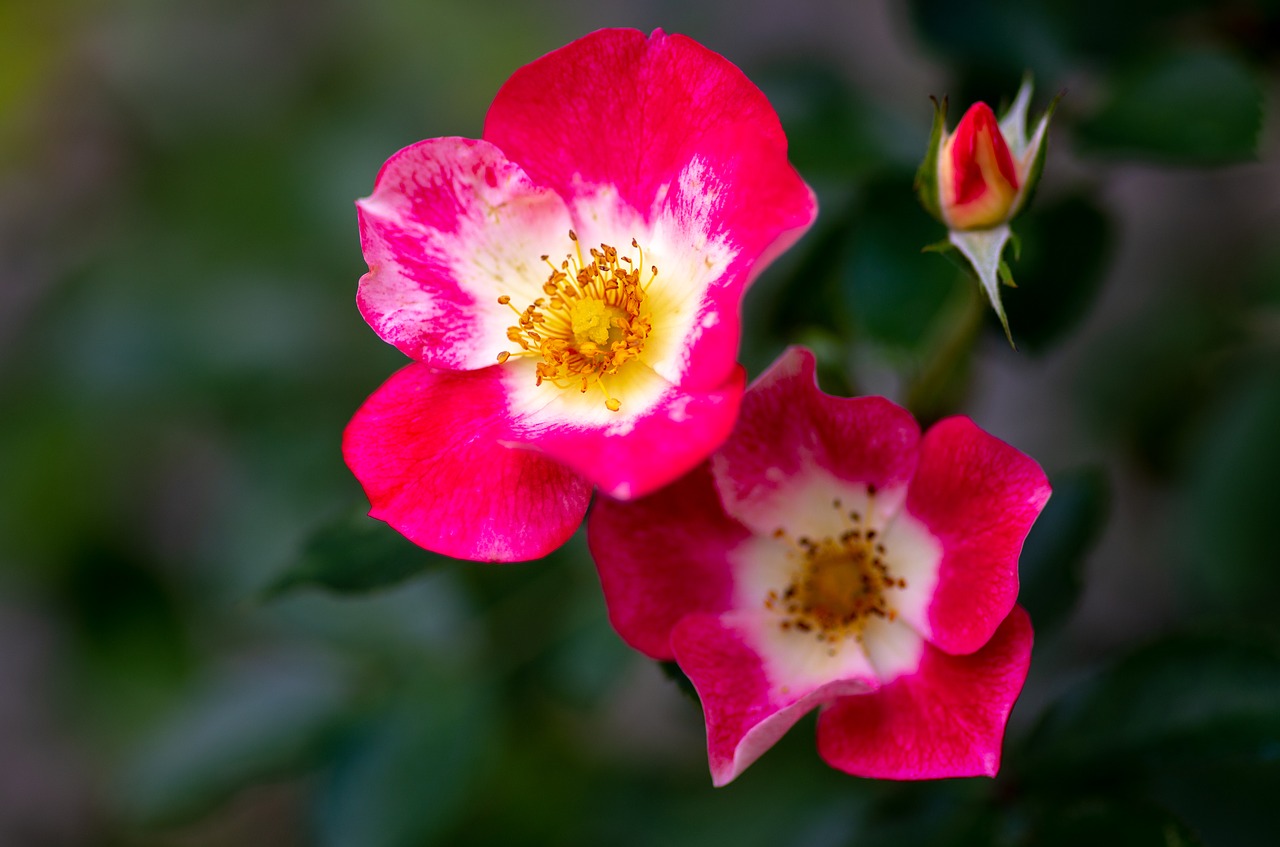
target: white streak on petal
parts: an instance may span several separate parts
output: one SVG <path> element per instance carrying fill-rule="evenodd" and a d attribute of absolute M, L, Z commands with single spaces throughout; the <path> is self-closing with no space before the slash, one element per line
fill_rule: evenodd
<path fill-rule="evenodd" d="M 835 645 L 835 655 L 831 655 L 831 644 L 818 640 L 816 632 L 803 632 L 794 628 L 785 631 L 780 625 L 782 616 L 767 614 L 756 616 L 742 616 L 739 625 L 744 636 L 760 656 L 775 699 L 784 699 L 800 696 L 820 687 L 836 683 L 847 683 L 830 691 L 831 697 L 869 692 L 876 674 L 863 649 L 851 636 Z"/>
<path fill-rule="evenodd" d="M 605 404 L 606 397 L 599 386 L 592 384 L 584 394 L 577 386 L 562 388 L 548 382 L 537 385 L 535 358 L 510 359 L 503 367 L 508 407 L 521 430 L 533 437 L 541 427 L 579 426 L 584 429 L 601 430 L 610 435 L 626 435 L 635 429 L 637 419 L 649 413 L 671 389 L 671 385 L 638 360 L 624 365 L 618 375 L 604 378 L 611 395 L 622 402 L 619 412 L 610 411 Z"/>
<path fill-rule="evenodd" d="M 781 539 L 757 535 L 749 537 L 728 553 L 728 559 L 733 569 L 734 589 L 734 608 L 748 610 L 762 610 L 770 591 L 780 596 L 800 570 L 801 566 L 799 555 L 793 546 Z"/>
<path fill-rule="evenodd" d="M 518 167 L 506 164 L 492 147 L 480 141 L 441 152 L 434 150 L 416 154 L 417 183 L 436 192 L 452 191 L 459 205 L 455 231 L 442 232 L 414 215 L 411 199 L 390 186 L 356 202 L 364 215 L 381 226 L 411 235 L 425 260 L 438 264 L 460 291 L 473 298 L 472 331 L 461 334 L 453 343 L 465 348 L 462 358 L 471 367 L 481 367 L 495 361 L 499 352 L 510 347 L 505 330 L 515 322 L 510 309 L 497 303 L 497 296 L 507 294 L 520 309 L 539 296 L 548 271 L 538 258 L 566 240 L 570 214 L 562 200 L 550 190 L 532 185 Z M 385 339 L 397 345 L 412 344 L 419 324 L 434 324 L 448 313 L 436 303 L 436 287 L 408 273 L 394 260 L 371 264 L 372 275 L 362 283 L 361 298 L 374 313 L 385 316 L 376 322 Z M 394 247 L 383 242 L 383 234 L 372 228 L 365 231 L 367 253 L 395 254 Z M 479 174 L 491 174 L 492 184 Z"/>
<path fill-rule="evenodd" d="M 837 537 L 850 528 L 848 514 L 855 511 L 861 516 L 863 529 L 879 529 L 887 524 L 900 509 L 906 493 L 905 486 L 878 490 L 874 498 L 868 495 L 866 485 L 839 479 L 810 460 L 802 460 L 803 469 L 788 476 L 779 468 L 768 468 L 763 475 L 776 486 L 766 492 L 758 488 L 731 505 L 730 513 L 760 535 L 768 535 L 781 527 L 794 538 L 805 536 L 812 538 Z M 713 464 L 720 458 L 713 455 Z"/>
<path fill-rule="evenodd" d="M 936 589 L 943 550 L 941 543 L 922 523 L 904 509 L 885 530 L 881 539 L 885 549 L 883 557 L 891 577 L 907 580 L 906 588 L 892 590 L 889 595 L 891 605 L 898 611 L 899 617 L 927 639 L 931 636 L 928 612 Z"/>
<path fill-rule="evenodd" d="M 694 157 L 677 176 L 679 191 L 675 203 L 666 203 L 669 186 L 664 187 L 650 212 L 652 224 L 646 249 L 653 248 L 653 262 L 646 251 L 646 264 L 656 264 L 660 272 L 650 290 L 653 321 L 652 344 L 646 347 L 646 360 L 655 371 L 676 384 L 688 367 L 688 351 L 704 329 L 716 325 L 721 318 L 709 310 L 706 293 L 724 274 L 737 255 L 728 233 L 711 231 L 724 189 L 721 179 L 698 157 Z"/>
<path fill-rule="evenodd" d="M 891 622 L 881 618 L 872 617 L 866 623 L 863 630 L 863 647 L 882 684 L 887 684 L 900 676 L 913 673 L 918 669 L 923 656 L 924 640 L 912 627 L 900 621 Z"/>

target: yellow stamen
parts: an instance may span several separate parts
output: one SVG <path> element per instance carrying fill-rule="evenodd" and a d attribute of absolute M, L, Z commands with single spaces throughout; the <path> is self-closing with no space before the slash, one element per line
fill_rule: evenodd
<path fill-rule="evenodd" d="M 502 351 L 497 358 L 501 364 L 513 356 L 537 356 L 536 385 L 545 381 L 563 389 L 577 387 L 584 394 L 593 382 L 604 393 L 606 409 L 617 412 L 622 401 L 612 396 L 603 378 L 617 375 L 622 367 L 641 355 L 652 328 L 646 302 L 647 289 L 658 273 L 654 265 L 649 279 L 642 281 L 638 268 L 644 267 L 644 253 L 635 239 L 630 243 L 639 253 L 639 260 L 634 262 L 606 243 L 589 249 L 590 261 L 585 261 L 577 234 L 571 229 L 568 234 L 578 256 L 571 254 L 557 267 L 546 254 L 540 257 L 551 271 L 542 288 L 546 298 L 539 298 L 522 311 L 511 305 L 509 295 L 499 296 L 498 303 L 509 306 L 518 315 L 517 325 L 508 328 L 507 339 L 521 348 L 518 352 Z"/>
<path fill-rule="evenodd" d="M 907 580 L 892 575 L 884 559 L 885 547 L 876 541 L 877 529 L 865 526 L 860 512 L 844 512 L 838 498 L 832 505 L 843 517 L 848 528 L 837 537 L 826 537 L 816 540 L 802 536 L 793 540 L 784 529 L 775 530 L 774 536 L 791 544 L 799 561 L 799 568 L 784 592 L 770 591 L 765 600 L 765 607 L 782 615 L 780 627 L 787 631 L 813 632 L 818 640 L 827 644 L 829 654 L 834 655 L 840 642 L 851 636 L 860 641 L 867 622 L 876 616 L 893 622 L 899 614 L 891 602 L 890 591 L 905 589 Z"/>

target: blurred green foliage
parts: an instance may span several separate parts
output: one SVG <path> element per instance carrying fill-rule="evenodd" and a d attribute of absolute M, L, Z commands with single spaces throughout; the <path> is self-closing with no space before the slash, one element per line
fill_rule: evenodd
<path fill-rule="evenodd" d="M 1087 555 L 1098 542 L 1105 528 L 1110 508 L 1110 490 L 1104 470 L 1094 467 L 1055 474 L 1051 479 L 1052 496 L 1026 539 L 1019 562 L 1020 584 L 1019 601 L 1032 616 L 1038 636 L 1042 639 L 1053 632 L 1066 621 L 1084 586 L 1083 566 Z"/>
<path fill-rule="evenodd" d="M 1262 94 L 1247 66 L 1227 54 L 1203 51 L 1183 51 L 1154 58 L 1121 76 L 1098 112 L 1080 127 L 1080 138 L 1087 148 L 1160 161 L 1195 164 L 1237 161 L 1253 157 L 1262 120 Z"/>
<path fill-rule="evenodd" d="M 996 0 L 778 6 L 643 4 L 610 15 L 582 4 L 223 1 L 0 5 L 0 582 L 0 844 L 190 845 L 685 844 L 1271 845 L 1280 765 L 1275 482 L 1280 475 L 1280 258 L 1276 248 L 1274 117 L 1280 8 L 1269 2 Z M 612 634 L 581 535 L 544 562 L 480 567 L 424 553 L 369 518 L 338 451 L 343 425 L 365 396 L 404 361 L 364 326 L 352 302 L 361 263 L 353 207 L 391 151 L 427 135 L 479 135 L 487 102 L 514 68 L 600 25 L 684 31 L 739 63 L 777 105 L 798 167 L 822 200 L 818 225 L 758 281 L 746 304 L 743 362 L 756 374 L 789 342 L 813 346 L 828 391 L 886 393 L 929 422 L 960 411 L 1044 461 L 1056 491 L 1023 551 L 1023 600 L 1038 630 L 1031 680 L 1013 719 L 999 778 L 905 785 L 852 779 L 826 768 L 814 752 L 810 717 L 727 789 L 709 787 L 698 704 Z M 1019 353 L 1009 351 L 973 280 L 924 246 L 944 235 L 910 194 L 932 114 L 927 95 L 1006 101 L 1029 69 L 1044 102 L 1064 86 L 1040 194 L 1015 224 L 1023 245 L 1005 301 Z"/>
<path fill-rule="evenodd" d="M 337 592 L 356 593 L 394 586 L 445 558 L 420 549 L 398 534 L 386 532 L 384 527 L 360 510 L 345 517 L 322 525 L 305 543 L 295 561 L 263 590 L 262 598 L 268 600 L 303 586 L 318 586 Z"/>

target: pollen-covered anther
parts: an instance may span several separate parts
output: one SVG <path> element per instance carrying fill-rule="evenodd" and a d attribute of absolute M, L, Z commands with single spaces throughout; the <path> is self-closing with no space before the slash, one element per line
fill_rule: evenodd
<path fill-rule="evenodd" d="M 546 381 L 562 389 L 575 388 L 584 393 L 596 388 L 604 394 L 606 408 L 615 412 L 621 409 L 621 401 L 612 395 L 606 381 L 641 354 L 653 326 L 646 303 L 647 289 L 659 272 L 654 265 L 648 278 L 641 278 L 645 255 L 635 239 L 630 243 L 639 256 L 621 255 L 615 247 L 602 243 L 596 248 L 589 248 L 589 259 L 585 259 L 576 232 L 568 231 L 575 249 L 557 267 L 546 254 L 541 257 L 551 270 L 542 290 L 544 294 L 523 310 L 516 309 L 508 295 L 499 296 L 498 303 L 509 306 L 517 317 L 517 324 L 508 328 L 507 338 L 521 349 L 498 353 L 499 364 L 514 356 L 537 357 L 536 374 L 537 386 Z"/>
<path fill-rule="evenodd" d="M 785 631 L 813 632 L 817 640 L 828 645 L 828 653 L 834 656 L 840 643 L 850 636 L 860 642 L 865 624 L 873 617 L 894 621 L 899 614 L 892 603 L 891 591 L 905 589 L 907 580 L 892 575 L 884 558 L 885 546 L 876 542 L 877 532 L 874 527 L 865 527 L 858 512 L 843 512 L 838 498 L 832 504 L 842 515 L 849 528 L 837 535 L 814 539 L 804 536 L 793 539 L 781 528 L 773 536 L 791 544 L 798 565 L 791 583 L 781 592 L 771 591 L 765 601 L 765 608 L 781 614 L 780 626 Z"/>

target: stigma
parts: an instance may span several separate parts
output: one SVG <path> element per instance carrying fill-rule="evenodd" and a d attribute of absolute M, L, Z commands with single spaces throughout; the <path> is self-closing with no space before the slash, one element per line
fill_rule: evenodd
<path fill-rule="evenodd" d="M 659 271 L 653 265 L 644 276 L 644 253 L 635 239 L 630 243 L 639 256 L 622 255 L 615 247 L 603 243 L 588 250 L 589 260 L 584 257 L 576 232 L 568 231 L 575 248 L 557 267 L 546 254 L 540 258 L 551 270 L 542 287 L 544 295 L 521 310 L 512 305 L 510 296 L 499 296 L 498 303 L 509 306 L 517 316 L 517 323 L 507 329 L 507 339 L 520 349 L 500 351 L 496 360 L 504 364 L 512 355 L 536 358 L 536 384 L 549 383 L 563 389 L 577 388 L 582 394 L 596 388 L 604 394 L 604 406 L 615 413 L 621 409 L 621 401 L 612 395 L 605 381 L 641 355 L 652 328 L 647 302 L 647 290 Z"/>
<path fill-rule="evenodd" d="M 907 580 L 893 576 L 886 561 L 886 550 L 876 528 L 858 511 L 845 511 L 837 498 L 832 505 L 841 515 L 845 528 L 841 534 L 814 539 L 803 535 L 794 539 L 781 527 L 773 537 L 786 541 L 791 548 L 788 555 L 796 564 L 789 584 L 782 591 L 770 590 L 765 598 L 764 607 L 779 615 L 781 630 L 811 633 L 820 642 L 826 643 L 828 655 L 836 655 L 840 644 L 850 638 L 861 643 L 863 630 L 873 618 L 895 621 L 899 613 L 894 605 L 894 592 L 906 588 Z"/>

